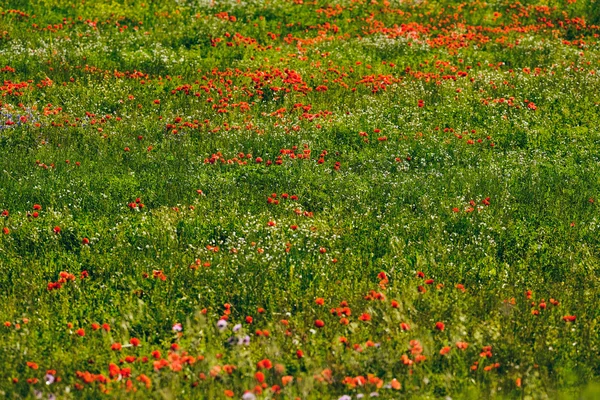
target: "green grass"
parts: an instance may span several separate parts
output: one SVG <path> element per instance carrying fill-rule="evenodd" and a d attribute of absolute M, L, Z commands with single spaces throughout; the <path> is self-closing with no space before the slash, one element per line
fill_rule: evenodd
<path fill-rule="evenodd" d="M 0 359 L 0 393 L 7 398 L 243 398 L 290 398 L 315 399 L 377 394 L 382 398 L 596 398 L 599 384 L 599 268 L 600 136 L 599 21 L 594 1 L 511 2 L 395 1 L 374 3 L 357 1 L 183 2 L 96 1 L 83 3 L 9 0 L 0 7 L 0 211 L 4 210 L 0 243 Z M 216 326 L 222 316 L 229 320 L 222 330 Z"/>

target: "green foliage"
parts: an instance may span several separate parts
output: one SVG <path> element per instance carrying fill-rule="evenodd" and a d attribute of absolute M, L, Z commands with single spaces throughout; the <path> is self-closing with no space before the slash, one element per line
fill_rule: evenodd
<path fill-rule="evenodd" d="M 600 82 L 598 77 L 600 12 L 594 1 L 305 1 L 7 1 L 0 5 L 0 208 L 0 303 L 0 393 L 7 398 L 242 398 L 288 398 L 317 399 L 376 394 L 383 398 L 596 398 L 599 378 L 598 237 Z"/>

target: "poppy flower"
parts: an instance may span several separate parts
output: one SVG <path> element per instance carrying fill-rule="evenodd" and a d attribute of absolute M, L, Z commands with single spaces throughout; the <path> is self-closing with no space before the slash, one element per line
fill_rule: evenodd
<path fill-rule="evenodd" d="M 111 350 L 116 351 L 120 351 L 122 349 L 122 345 L 119 343 L 113 343 L 111 346 Z"/>
<path fill-rule="evenodd" d="M 61 228 L 59 226 L 55 226 L 53 229 L 53 231 L 55 234 L 59 234 L 61 232 Z"/>
<path fill-rule="evenodd" d="M 469 344 L 465 342 L 457 342 L 456 345 L 457 348 L 461 350 L 466 350 L 468 348 Z"/>
<path fill-rule="evenodd" d="M 576 316 L 574 315 L 568 315 L 561 318 L 566 322 L 575 322 L 576 318 Z"/>
<path fill-rule="evenodd" d="M 260 360 L 257 364 L 257 368 L 260 369 L 270 369 L 272 368 L 272 364 L 270 360 L 268 359 L 262 359 L 264 360 Z"/>
<path fill-rule="evenodd" d="M 367 313 L 364 313 L 358 318 L 362 321 L 369 321 L 371 320 L 371 316 Z"/>
<path fill-rule="evenodd" d="M 81 328 L 77 330 L 76 333 L 78 336 L 83 337 L 85 336 L 85 330 L 82 328 Z"/>
<path fill-rule="evenodd" d="M 138 347 L 140 345 L 141 341 L 137 338 L 136 339 L 135 337 L 130 339 L 130 344 L 135 347 Z"/>
<path fill-rule="evenodd" d="M 442 322 L 436 322 L 435 327 L 436 329 L 440 331 L 444 331 L 445 328 L 445 324 Z"/>
<path fill-rule="evenodd" d="M 325 326 L 325 323 L 321 320 L 315 320 L 314 324 L 316 328 L 321 328 Z"/>
<path fill-rule="evenodd" d="M 259 383 L 263 383 L 265 379 L 265 374 L 259 371 L 254 374 L 255 378 Z"/>

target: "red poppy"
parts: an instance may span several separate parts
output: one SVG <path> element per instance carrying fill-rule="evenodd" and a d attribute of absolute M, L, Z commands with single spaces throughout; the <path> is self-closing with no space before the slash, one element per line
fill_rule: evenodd
<path fill-rule="evenodd" d="M 469 344 L 465 342 L 457 342 L 456 345 L 457 348 L 461 350 L 464 350 L 468 348 Z"/>
<path fill-rule="evenodd" d="M 371 320 L 371 316 L 367 313 L 364 313 L 358 318 L 362 321 L 369 321 Z"/>
<path fill-rule="evenodd" d="M 436 329 L 440 331 L 444 331 L 445 328 L 445 324 L 442 322 L 436 322 L 435 327 Z"/>
<path fill-rule="evenodd" d="M 315 320 L 314 324 L 317 328 L 321 328 L 325 326 L 325 323 L 321 320 Z"/>
<path fill-rule="evenodd" d="M 270 369 L 272 368 L 272 364 L 270 360 L 268 359 L 262 359 L 264 360 L 260 360 L 257 364 L 257 368 L 260 369 Z"/>
<path fill-rule="evenodd" d="M 265 379 L 265 375 L 261 372 L 259 371 L 254 374 L 255 378 L 259 383 L 263 383 Z"/>

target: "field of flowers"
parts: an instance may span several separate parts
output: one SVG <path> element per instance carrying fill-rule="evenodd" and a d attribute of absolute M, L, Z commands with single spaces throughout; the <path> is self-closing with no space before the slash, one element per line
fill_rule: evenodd
<path fill-rule="evenodd" d="M 491 0 L 485 1 L 421 0 L 172 0 L 143 2 L 130 0 L 5 0 L 0 3 L 0 394 L 2 398 L 264 399 L 455 398 L 600 398 L 600 3 L 593 0 Z"/>

